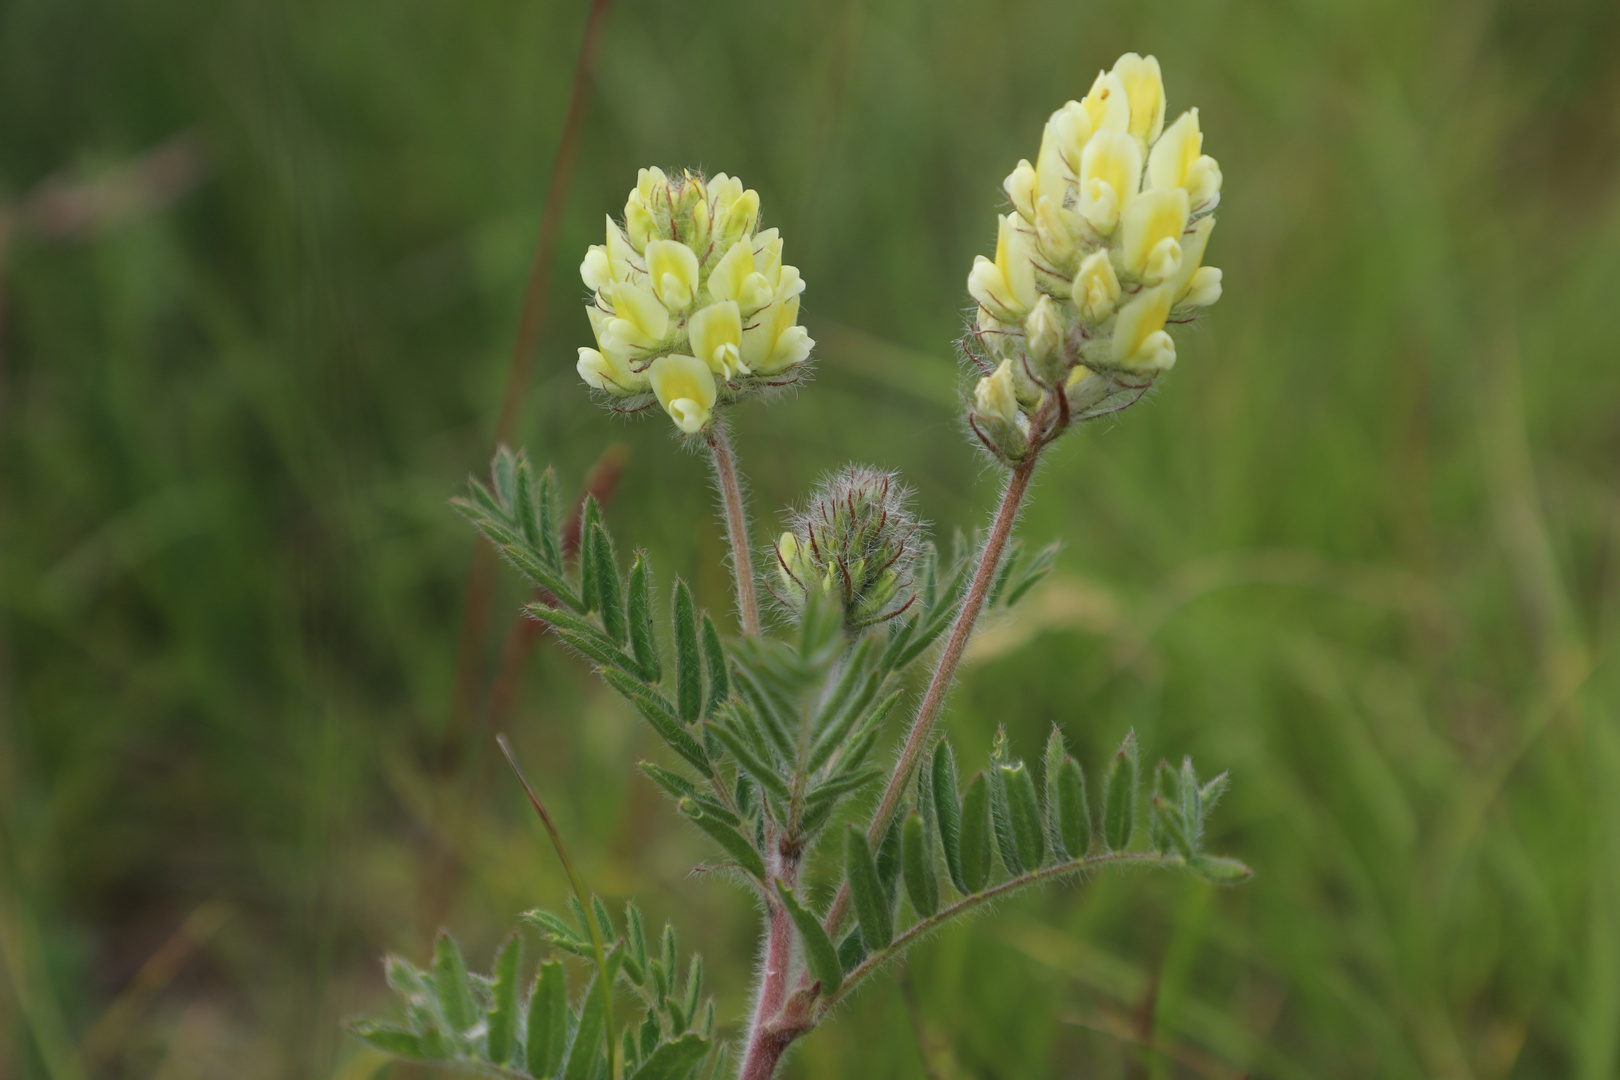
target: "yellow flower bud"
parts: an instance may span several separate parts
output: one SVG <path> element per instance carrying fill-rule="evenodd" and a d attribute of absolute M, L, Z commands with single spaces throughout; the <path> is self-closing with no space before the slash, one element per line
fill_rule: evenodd
<path fill-rule="evenodd" d="M 648 370 L 649 381 L 659 403 L 685 434 L 696 434 L 708 426 L 712 417 L 712 409 L 717 399 L 717 389 L 712 373 L 703 361 L 689 355 L 674 354 L 654 359 Z"/>
<path fill-rule="evenodd" d="M 1056 266 L 1066 265 L 1078 250 L 1079 242 L 1079 223 L 1075 213 L 1047 195 L 1041 195 L 1037 200 L 1034 220 L 1037 243 L 1041 251 Z"/>
<path fill-rule="evenodd" d="M 652 216 L 638 192 L 632 192 L 626 203 L 624 213 L 625 229 L 631 244 L 637 252 L 642 251 L 654 234 L 654 224 Z"/>
<path fill-rule="evenodd" d="M 1082 104 L 1090 120 L 1092 132 L 1128 132 L 1131 116 L 1129 98 L 1124 85 L 1119 76 L 1110 72 L 1100 72 Z"/>
<path fill-rule="evenodd" d="M 761 375 L 774 375 L 806 359 L 814 343 L 802 326 L 796 325 L 799 303 L 797 295 L 793 295 L 766 308 L 754 316 L 750 325 L 742 330 L 741 355 L 744 370 Z"/>
<path fill-rule="evenodd" d="M 1177 302 L 1190 306 L 1210 306 L 1217 302 L 1222 294 L 1222 272 L 1218 267 L 1202 266 L 1194 273 L 1185 292 Z"/>
<path fill-rule="evenodd" d="M 1126 53 L 1116 63 L 1112 71 L 1122 82 L 1129 104 L 1129 133 L 1145 143 L 1150 143 L 1159 137 L 1163 124 L 1165 109 L 1165 95 L 1158 61 L 1152 55 L 1144 58 L 1135 53 Z"/>
<path fill-rule="evenodd" d="M 1182 254 L 1181 267 L 1164 282 L 1174 304 L 1183 303 L 1182 297 L 1189 289 L 1191 280 L 1200 267 L 1215 221 L 1214 217 L 1204 217 L 1195 222 L 1183 235 L 1181 240 Z"/>
<path fill-rule="evenodd" d="M 1016 427 L 1022 418 L 1017 401 L 1011 360 L 1003 360 L 993 374 L 981 378 L 975 387 L 975 408 L 980 415 Z"/>
<path fill-rule="evenodd" d="M 1141 276 L 1147 284 L 1157 284 L 1180 269 L 1183 256 L 1180 241 L 1186 225 L 1189 209 L 1187 192 L 1181 188 L 1152 189 L 1141 195 L 1123 217 L 1121 245 L 1123 265 L 1127 271 Z"/>
<path fill-rule="evenodd" d="M 1214 202 L 1219 194 L 1222 183 L 1222 174 L 1215 159 L 1202 153 L 1202 138 L 1197 109 L 1191 109 L 1178 118 L 1155 144 L 1149 156 L 1148 167 L 1149 184 L 1155 188 L 1182 188 L 1188 191 L 1191 207 L 1198 209 Z"/>
<path fill-rule="evenodd" d="M 1046 131 L 1051 134 L 1055 150 L 1071 175 L 1078 176 L 1083 151 L 1094 132 L 1093 122 L 1089 111 L 1079 102 L 1071 100 L 1062 108 L 1054 112 L 1048 120 Z"/>
<path fill-rule="evenodd" d="M 644 204 L 650 208 L 654 206 L 662 189 L 662 197 L 667 200 L 668 178 L 661 168 L 655 167 L 638 169 L 637 193 Z"/>
<path fill-rule="evenodd" d="M 1122 308 L 1117 316 L 1112 343 L 1112 360 L 1117 367 L 1140 371 L 1162 371 L 1172 367 L 1176 358 L 1174 342 L 1163 328 L 1172 304 L 1167 290 L 1162 286 L 1141 293 Z"/>
<path fill-rule="evenodd" d="M 616 396 L 623 396 L 643 392 L 649 387 L 647 374 L 633 371 L 625 361 L 594 349 L 582 347 L 578 351 L 577 371 L 588 385 Z"/>
<path fill-rule="evenodd" d="M 1036 178 L 1035 198 L 1046 198 L 1051 200 L 1055 206 L 1061 207 L 1075 171 L 1065 159 L 1064 141 L 1050 118 L 1043 131 L 1042 141 L 1035 168 Z M 1072 159 L 1074 164 L 1078 164 L 1078 155 Z"/>
<path fill-rule="evenodd" d="M 1092 253 L 1083 260 L 1075 277 L 1072 289 L 1072 298 L 1084 323 L 1095 326 L 1111 315 L 1120 295 L 1121 287 L 1106 250 Z"/>
<path fill-rule="evenodd" d="M 775 290 L 766 277 L 758 272 L 752 243 L 745 239 L 734 244 L 715 267 L 709 279 L 710 294 L 717 300 L 735 300 L 745 315 L 750 315 L 771 301 Z"/>
<path fill-rule="evenodd" d="M 613 338 L 629 346 L 644 349 L 653 347 L 666 337 L 669 324 L 669 311 L 654 294 L 627 282 L 617 282 L 612 285 L 610 294 L 615 316 L 608 326 L 608 331 Z"/>
<path fill-rule="evenodd" d="M 975 299 L 1005 321 L 1020 322 L 1036 302 L 1034 270 L 1030 260 L 1027 240 L 1018 228 L 1012 214 L 999 218 L 998 244 L 994 262 L 979 256 L 969 277 L 968 288 Z"/>
<path fill-rule="evenodd" d="M 589 247 L 580 268 L 580 275 L 586 287 L 599 293 L 613 282 L 612 269 L 606 247 L 601 245 L 594 245 Z"/>
<path fill-rule="evenodd" d="M 688 246 L 678 240 L 652 240 L 646 246 L 645 255 L 650 282 L 657 297 L 670 312 L 680 312 L 690 305 L 699 280 L 699 267 L 696 255 Z"/>
<path fill-rule="evenodd" d="M 1025 321 L 1024 328 L 1029 356 L 1037 362 L 1045 361 L 1053 354 L 1061 343 L 1064 331 L 1062 319 L 1057 307 L 1051 297 L 1042 295 Z"/>
<path fill-rule="evenodd" d="M 1037 182 L 1036 169 L 1026 160 L 1020 160 L 1015 170 L 1006 177 L 1003 183 L 1003 187 L 1013 208 L 1028 222 L 1033 224 L 1035 220 L 1035 202 Z"/>
<path fill-rule="evenodd" d="M 716 237 L 724 243 L 733 243 L 753 230 L 758 220 L 760 203 L 758 193 L 752 189 L 746 189 L 725 200 L 723 209 L 718 203 L 714 217 Z M 742 188 L 740 182 L 732 181 L 738 189 Z"/>
<path fill-rule="evenodd" d="M 1099 232 L 1106 235 L 1114 230 L 1122 213 L 1127 210 L 1137 194 L 1142 166 L 1141 151 L 1137 141 L 1124 131 L 1101 130 L 1086 145 L 1081 158 L 1079 212 Z"/>
<path fill-rule="evenodd" d="M 716 376 L 728 380 L 739 374 L 746 374 L 750 371 L 741 360 L 742 326 L 738 306 L 735 301 L 722 301 L 699 310 L 690 317 L 688 328 L 692 352 L 706 363 Z"/>

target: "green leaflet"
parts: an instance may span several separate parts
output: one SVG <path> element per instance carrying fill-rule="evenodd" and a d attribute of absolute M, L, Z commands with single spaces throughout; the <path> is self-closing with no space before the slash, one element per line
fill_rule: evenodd
<path fill-rule="evenodd" d="M 1055 781 L 1049 788 L 1049 811 L 1056 844 L 1060 838 L 1066 857 L 1074 859 L 1082 858 L 1088 853 L 1091 837 L 1091 822 L 1083 770 L 1073 758 L 1065 757 L 1058 768 Z"/>
<path fill-rule="evenodd" d="M 1133 731 L 1128 734 L 1110 766 L 1104 789 L 1104 840 L 1110 850 L 1123 852 L 1128 845 L 1134 828 L 1134 818 L 1139 766 L 1137 741 Z"/>
<path fill-rule="evenodd" d="M 428 1052 L 421 1037 L 414 1032 L 394 1025 L 366 1020 L 355 1020 L 346 1025 L 351 1033 L 382 1052 L 403 1058 L 419 1060 L 433 1060 L 435 1056 Z"/>
<path fill-rule="evenodd" d="M 433 982 L 443 1015 L 454 1036 L 460 1040 L 477 1021 L 480 1015 L 472 997 L 471 982 L 459 944 L 447 932 L 441 931 L 436 941 L 433 967 Z"/>
<path fill-rule="evenodd" d="M 827 934 L 819 918 L 812 912 L 799 904 L 793 891 L 778 880 L 777 886 L 785 907 L 799 932 L 803 943 L 806 962 L 813 976 L 822 983 L 822 995 L 830 995 L 837 992 L 842 984 L 844 969 L 836 949 Z"/>
<path fill-rule="evenodd" d="M 989 786 L 993 832 L 997 850 L 1003 866 L 1009 875 L 1015 877 L 1021 875 L 1026 868 L 1014 837 L 1006 787 L 1006 778 L 1003 765 L 993 759 L 986 775 Z"/>
<path fill-rule="evenodd" d="M 683 580 L 677 579 L 674 590 L 673 611 L 677 715 L 682 722 L 689 724 L 698 719 L 701 714 L 704 702 L 703 683 L 703 660 L 700 653 L 698 631 L 694 605 L 689 588 Z"/>
<path fill-rule="evenodd" d="M 963 876 L 960 849 L 961 809 L 957 792 L 957 779 L 953 753 L 948 742 L 941 739 L 935 750 L 928 779 L 931 783 L 939 837 L 944 853 L 948 873 L 959 892 L 965 895 L 971 892 Z"/>
<path fill-rule="evenodd" d="M 1014 764 L 1001 766 L 1002 780 L 1007 799 L 1007 810 L 1012 838 L 1021 862 L 1030 870 L 1038 868 L 1044 860 L 1044 826 L 1041 815 L 1039 801 L 1033 777 L 1022 761 Z"/>
<path fill-rule="evenodd" d="M 701 632 L 708 677 L 708 695 L 703 714 L 711 717 L 717 708 L 730 694 L 726 654 L 719 634 L 711 618 L 706 612 L 702 618 Z"/>
<path fill-rule="evenodd" d="M 888 895 L 879 877 L 877 867 L 864 831 L 852 824 L 846 827 L 846 869 L 857 919 L 866 948 L 875 952 L 885 948 L 891 943 L 893 935 L 893 912 Z"/>
<path fill-rule="evenodd" d="M 639 683 L 627 673 L 610 667 L 603 667 L 598 672 L 608 684 L 632 703 L 655 731 L 669 746 L 701 772 L 709 772 L 709 762 L 701 745 L 676 719 L 666 699 L 655 691 Z"/>
<path fill-rule="evenodd" d="M 644 985 L 648 960 L 644 921 L 638 906 L 633 902 L 627 902 L 625 911 L 626 921 L 624 967 L 631 979 L 639 985 Z"/>
<path fill-rule="evenodd" d="M 902 870 L 908 898 L 919 917 L 928 918 L 935 914 L 939 907 L 939 889 L 932 848 L 922 817 L 914 811 L 906 820 L 902 835 Z"/>
<path fill-rule="evenodd" d="M 627 602 L 627 614 L 631 651 L 638 669 L 637 674 L 647 683 L 657 683 L 661 677 L 661 667 L 651 611 L 647 562 L 644 552 L 637 552 L 630 574 Z"/>
<path fill-rule="evenodd" d="M 598 1053 L 605 1053 L 605 1040 L 606 1036 L 603 992 L 599 989 L 597 981 L 594 977 L 588 985 L 583 998 L 578 1023 L 568 1047 L 562 1075 L 563 1080 L 591 1080 L 597 1065 Z"/>
<path fill-rule="evenodd" d="M 742 869 L 758 880 L 763 881 L 765 877 L 764 863 L 759 851 L 740 833 L 722 821 L 705 813 L 692 799 L 683 799 L 679 805 L 681 812 L 720 845 Z"/>
<path fill-rule="evenodd" d="M 758 783 L 782 800 L 790 799 L 790 792 L 786 782 L 778 775 L 772 766 L 758 758 L 745 739 L 736 731 L 724 725 L 710 721 L 704 723 L 704 729 L 714 734 L 743 769 Z"/>
<path fill-rule="evenodd" d="M 992 855 L 989 782 L 983 772 L 978 772 L 969 782 L 962 798 L 960 856 L 963 890 L 965 894 L 972 895 L 982 890 L 988 880 Z"/>
<path fill-rule="evenodd" d="M 514 932 L 507 939 L 496 957 L 492 990 L 492 1006 L 488 1015 L 486 1046 L 489 1060 L 497 1064 L 505 1065 L 513 1056 L 518 1004 L 518 971 L 521 960 L 522 938 Z"/>
<path fill-rule="evenodd" d="M 528 1007 L 527 1040 L 525 1056 L 527 1071 L 538 1080 L 554 1077 L 562 1063 L 567 1037 L 568 1005 L 564 969 L 559 961 L 541 964 Z"/>
<path fill-rule="evenodd" d="M 632 1075 L 630 1080 L 683 1080 L 708 1052 L 712 1044 L 710 1039 L 697 1034 L 686 1034 L 655 1049 Z"/>

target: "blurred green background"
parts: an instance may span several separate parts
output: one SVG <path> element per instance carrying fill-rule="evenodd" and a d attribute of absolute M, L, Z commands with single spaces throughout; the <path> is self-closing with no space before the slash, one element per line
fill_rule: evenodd
<path fill-rule="evenodd" d="M 804 5 L 620 0 L 607 25 L 520 440 L 573 490 L 612 443 L 629 454 L 610 512 L 621 546 L 644 545 L 729 620 L 723 545 L 702 460 L 679 449 L 666 422 L 623 423 L 590 406 L 572 364 L 589 335 L 574 267 L 647 163 L 732 171 L 756 188 L 802 274 L 820 374 L 798 397 L 736 417 L 760 537 L 820 473 L 849 458 L 901 469 L 941 531 L 983 522 L 999 481 L 962 437 L 955 353 L 972 255 L 992 246 L 1001 177 L 1037 147 L 1043 118 L 1127 49 L 1160 57 L 1173 114 L 1196 104 L 1227 184 L 1209 260 L 1226 271 L 1226 298 L 1181 342 L 1179 366 L 1150 402 L 1066 441 L 1043 470 L 1022 534 L 1067 548 L 1021 622 L 991 627 L 966 670 L 946 726 L 974 758 L 1002 722 L 1029 758 L 1055 721 L 1093 767 L 1133 725 L 1149 753 L 1235 774 L 1212 844 L 1258 868 L 1244 888 L 1122 874 L 1021 898 L 930 941 L 793 1056 L 791 1077 L 1581 1077 L 1620 1076 L 1620 127 L 1620 6 L 1602 0 L 1095 3 L 837 0 Z M 581 2 L 6 0 L 0 16 L 0 1078 L 371 1077 L 380 1064 L 340 1030 L 343 1016 L 388 1008 L 378 955 L 426 956 L 435 926 L 451 926 L 482 963 L 521 909 L 562 903 L 566 887 L 513 782 L 493 767 L 488 712 L 448 726 L 472 536 L 446 501 L 489 457 L 522 291 L 586 15 Z M 686 872 L 707 850 L 629 767 L 653 742 L 578 662 L 542 640 L 504 725 L 598 891 L 669 916 L 707 957 L 722 1017 L 742 1013 L 755 925 L 744 895 Z M 503 570 L 475 675 L 482 700 L 522 593 Z"/>

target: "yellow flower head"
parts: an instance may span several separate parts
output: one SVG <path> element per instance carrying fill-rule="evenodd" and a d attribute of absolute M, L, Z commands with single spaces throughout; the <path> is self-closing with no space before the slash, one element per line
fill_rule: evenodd
<path fill-rule="evenodd" d="M 1084 98 L 1066 103 L 1047 118 L 1034 160 L 1021 160 L 1003 182 L 1012 212 L 999 219 L 995 256 L 976 258 L 967 285 L 978 306 L 966 346 L 985 371 L 970 405 L 969 424 L 998 458 L 1016 461 L 1031 438 L 1051 437 L 1039 429 L 1114 412 L 1135 402 L 1175 360 L 1175 346 L 1166 327 L 1190 321 L 1222 295 L 1221 271 L 1202 265 L 1223 183 L 1219 165 L 1204 150 L 1198 111 L 1191 108 L 1166 125 L 1167 100 L 1159 62 L 1154 57 L 1128 53 L 1095 78 Z"/>
<path fill-rule="evenodd" d="M 759 194 L 723 172 L 710 179 L 689 171 L 674 176 L 652 167 L 641 171 L 626 201 L 623 224 L 607 221 L 605 243 L 589 248 L 580 267 L 581 278 L 593 294 L 587 308 L 597 347 L 581 349 L 577 369 L 588 386 L 607 395 L 616 411 L 639 411 L 657 402 L 686 434 L 706 431 L 718 406 L 794 383 L 805 375 L 813 342 L 796 322 L 804 283 L 796 267 L 783 263 L 783 243 L 776 229 L 759 230 Z"/>

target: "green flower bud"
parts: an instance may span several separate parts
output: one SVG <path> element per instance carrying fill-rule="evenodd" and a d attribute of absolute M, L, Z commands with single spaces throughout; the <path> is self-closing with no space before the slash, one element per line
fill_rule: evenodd
<path fill-rule="evenodd" d="M 849 466 L 823 481 L 804 509 L 796 513 L 772 551 L 775 572 L 767 585 L 785 609 L 798 618 L 814 600 L 829 599 L 841 607 L 845 628 L 854 631 L 894 617 L 908 609 L 915 598 L 914 570 L 920 554 L 923 526 L 906 507 L 910 494 L 891 474 L 860 466 Z"/>
<path fill-rule="evenodd" d="M 759 231 L 759 195 L 723 173 L 710 180 L 689 170 L 673 177 L 653 167 L 642 170 L 625 206 L 623 227 L 608 220 L 605 244 L 590 247 L 580 267 L 581 278 L 594 295 L 588 309 L 597 348 L 580 348 L 577 369 L 587 385 L 605 394 L 616 412 L 637 412 L 656 404 L 689 436 L 708 430 L 717 407 L 794 384 L 806 374 L 812 342 L 797 320 L 803 281 L 796 267 L 782 263 L 782 240 L 775 229 Z"/>

